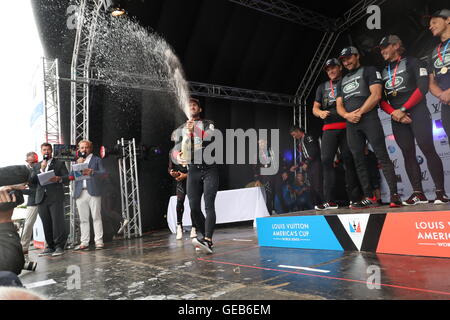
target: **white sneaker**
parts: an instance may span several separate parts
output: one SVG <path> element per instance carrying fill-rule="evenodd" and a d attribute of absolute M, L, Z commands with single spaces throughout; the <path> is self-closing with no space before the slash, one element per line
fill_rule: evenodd
<path fill-rule="evenodd" d="M 177 225 L 176 239 L 179 240 L 181 240 L 183 237 L 183 229 L 181 225 Z"/>
<path fill-rule="evenodd" d="M 190 238 L 195 238 L 197 237 L 196 228 L 194 227 L 191 228 Z"/>

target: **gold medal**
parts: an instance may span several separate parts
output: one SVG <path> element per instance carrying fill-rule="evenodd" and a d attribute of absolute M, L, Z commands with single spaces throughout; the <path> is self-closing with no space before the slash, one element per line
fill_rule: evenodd
<path fill-rule="evenodd" d="M 392 96 L 396 97 L 397 95 L 397 91 L 395 90 L 392 91 Z"/>
<path fill-rule="evenodd" d="M 441 67 L 440 73 L 442 74 L 446 74 L 448 72 L 448 68 L 447 67 L 443 67 L 442 69 Z"/>

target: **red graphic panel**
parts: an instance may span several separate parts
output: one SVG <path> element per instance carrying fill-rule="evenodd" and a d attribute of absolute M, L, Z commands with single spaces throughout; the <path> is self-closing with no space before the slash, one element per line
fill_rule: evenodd
<path fill-rule="evenodd" d="M 437 211 L 433 212 L 388 213 L 386 217 L 376 252 L 381 253 L 386 253 L 412 255 L 442 257 L 450 257 L 450 211 Z"/>

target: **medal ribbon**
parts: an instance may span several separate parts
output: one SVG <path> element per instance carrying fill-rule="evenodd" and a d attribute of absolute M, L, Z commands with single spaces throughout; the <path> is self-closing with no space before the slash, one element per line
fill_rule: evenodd
<path fill-rule="evenodd" d="M 333 83 L 331 79 L 330 82 L 330 86 L 333 99 L 334 97 L 335 99 L 335 92 L 333 87 Z"/>
<path fill-rule="evenodd" d="M 437 52 L 438 50 L 438 56 L 441 62 L 444 64 L 444 58 L 446 54 L 448 46 L 450 42 L 450 40 L 447 40 L 447 43 L 444 49 L 443 53 L 444 57 L 442 56 L 441 52 L 440 48 L 441 49 L 443 43 L 441 42 L 439 46 Z"/>
<path fill-rule="evenodd" d="M 400 56 L 397 60 L 397 62 L 396 66 L 394 70 L 394 74 L 392 77 L 390 64 L 388 64 L 388 70 L 389 78 L 391 81 L 392 88 L 393 88 L 395 92 L 395 86 L 396 76 L 399 65 L 401 58 Z"/>

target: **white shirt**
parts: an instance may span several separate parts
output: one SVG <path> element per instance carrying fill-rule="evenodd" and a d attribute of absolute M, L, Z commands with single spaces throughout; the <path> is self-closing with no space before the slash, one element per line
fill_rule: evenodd
<path fill-rule="evenodd" d="M 90 154 L 86 157 L 86 158 L 83 163 L 89 164 L 90 161 L 93 155 L 92 153 Z M 83 181 L 83 189 L 87 189 L 87 180 L 83 180 L 82 183 Z"/>
<path fill-rule="evenodd" d="M 45 169 L 43 171 L 41 168 L 41 172 L 47 172 L 49 167 L 50 167 L 51 162 L 52 164 L 53 158 L 51 158 L 48 162 L 47 160 L 47 165 Z"/>

